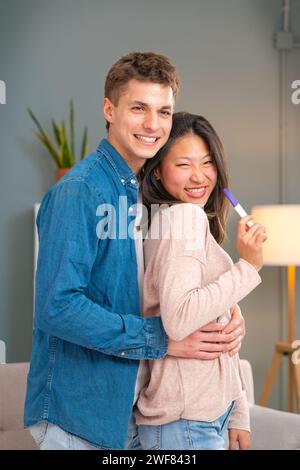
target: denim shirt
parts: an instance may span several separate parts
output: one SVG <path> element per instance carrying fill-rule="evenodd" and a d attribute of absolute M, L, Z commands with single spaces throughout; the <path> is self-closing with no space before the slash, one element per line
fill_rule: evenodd
<path fill-rule="evenodd" d="M 127 202 L 128 208 L 137 203 L 138 189 L 137 178 L 123 159 L 107 140 L 103 139 L 94 153 L 71 169 L 66 176 L 47 192 L 43 199 L 37 218 L 39 241 L 39 252 L 36 279 L 35 313 L 32 351 L 25 406 L 25 427 L 41 422 L 52 423 L 100 448 L 122 449 L 127 435 L 128 424 L 130 419 L 139 360 L 144 359 L 154 360 L 165 356 L 167 349 L 167 338 L 159 317 L 144 319 L 140 313 L 135 240 L 125 235 L 120 222 L 125 215 L 119 211 L 119 197 Z M 105 237 L 105 217 L 100 210 L 104 203 L 115 207 L 116 237 Z M 125 219 L 126 228 L 135 223 L 134 211 L 128 209 Z M 123 233 L 118 236 L 119 228 Z"/>

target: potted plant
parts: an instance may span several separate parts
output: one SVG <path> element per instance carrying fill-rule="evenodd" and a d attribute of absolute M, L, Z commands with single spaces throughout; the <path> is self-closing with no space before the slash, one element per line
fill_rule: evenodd
<path fill-rule="evenodd" d="M 75 156 L 74 127 L 74 107 L 72 99 L 70 102 L 69 117 L 70 136 L 68 138 L 66 126 L 64 120 L 59 127 L 53 117 L 51 120 L 54 137 L 54 143 L 48 134 L 32 111 L 32 110 L 28 108 L 28 113 L 36 125 L 38 130 L 34 132 L 37 138 L 42 144 L 47 149 L 57 165 L 56 174 L 56 180 L 60 179 L 76 162 Z M 88 154 L 87 134 L 88 134 L 86 126 L 84 129 L 81 147 L 80 160 L 81 160 Z"/>

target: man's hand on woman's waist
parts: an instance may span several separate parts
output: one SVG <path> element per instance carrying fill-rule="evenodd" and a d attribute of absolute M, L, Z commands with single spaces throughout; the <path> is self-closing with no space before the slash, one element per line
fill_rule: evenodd
<path fill-rule="evenodd" d="M 211 360 L 219 357 L 223 352 L 227 352 L 231 356 L 235 354 L 240 350 L 243 339 L 245 335 L 245 322 L 238 305 L 234 305 L 231 309 L 231 321 L 225 326 L 216 322 L 212 322 L 204 326 L 199 330 L 180 341 L 176 341 L 169 339 L 167 355 L 185 358 L 190 358 L 206 360 Z"/>

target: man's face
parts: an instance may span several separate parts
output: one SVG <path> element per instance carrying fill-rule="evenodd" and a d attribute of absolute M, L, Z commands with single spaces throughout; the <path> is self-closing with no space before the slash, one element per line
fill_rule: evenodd
<path fill-rule="evenodd" d="M 125 160 L 135 173 L 139 171 L 147 159 L 152 158 L 168 139 L 172 124 L 172 116 L 174 105 L 174 100 L 172 87 L 150 82 L 143 82 L 133 79 L 128 82 L 120 97 L 116 106 L 106 97 L 104 101 L 104 115 L 106 119 L 110 124 L 108 135 L 108 141 L 112 144 Z"/>

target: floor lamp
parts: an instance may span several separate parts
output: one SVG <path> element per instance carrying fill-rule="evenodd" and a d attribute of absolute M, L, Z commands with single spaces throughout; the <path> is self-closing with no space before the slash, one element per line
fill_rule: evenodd
<path fill-rule="evenodd" d="M 288 410 L 294 412 L 294 395 L 296 392 L 297 404 L 297 409 L 300 414 L 300 364 L 295 364 L 292 358 L 295 349 L 292 347 L 294 340 L 300 339 L 300 334 L 295 338 L 295 292 L 296 266 L 300 264 L 300 205 L 271 205 L 267 206 L 257 206 L 253 208 L 252 212 L 255 222 L 261 223 L 266 227 L 268 235 L 268 239 L 264 244 L 264 265 L 269 266 L 287 266 L 288 308 L 288 340 L 275 343 L 275 349 L 271 364 L 268 370 L 259 404 L 263 406 L 267 405 L 275 381 L 279 370 L 282 358 L 287 357 L 289 361 L 288 364 Z"/>

